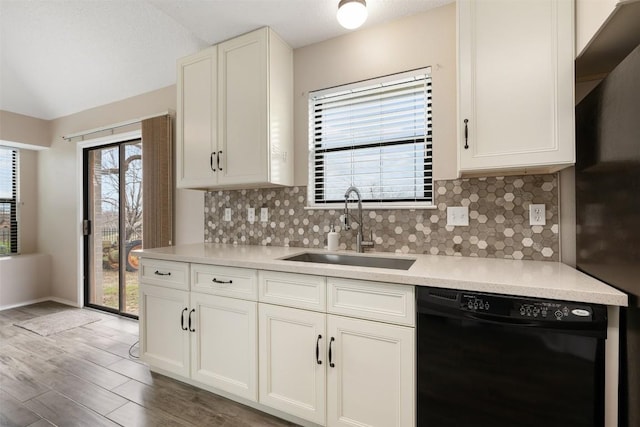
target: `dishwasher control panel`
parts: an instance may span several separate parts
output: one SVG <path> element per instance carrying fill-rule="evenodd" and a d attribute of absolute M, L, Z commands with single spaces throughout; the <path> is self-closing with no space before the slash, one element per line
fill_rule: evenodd
<path fill-rule="evenodd" d="M 516 304 L 511 314 L 512 317 L 529 318 L 541 318 L 547 320 L 552 320 L 561 321 L 566 320 L 575 322 L 578 321 L 590 321 L 592 317 L 591 309 L 587 306 L 579 306 L 574 304 L 557 302 L 524 302 Z"/>
<path fill-rule="evenodd" d="M 592 320 L 593 313 L 590 306 L 573 303 L 558 301 L 532 300 L 521 298 L 504 298 L 496 296 L 479 294 L 465 294 L 461 294 L 460 303 L 460 309 L 464 311 L 482 313 L 513 318 L 538 320 L 553 321 L 588 322 Z"/>

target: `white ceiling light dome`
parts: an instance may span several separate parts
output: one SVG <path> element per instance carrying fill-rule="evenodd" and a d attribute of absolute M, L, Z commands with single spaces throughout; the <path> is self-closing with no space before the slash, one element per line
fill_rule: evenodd
<path fill-rule="evenodd" d="M 340 0 L 338 7 L 337 18 L 338 22 L 346 29 L 355 29 L 361 26 L 367 20 L 367 15 L 366 0 Z"/>

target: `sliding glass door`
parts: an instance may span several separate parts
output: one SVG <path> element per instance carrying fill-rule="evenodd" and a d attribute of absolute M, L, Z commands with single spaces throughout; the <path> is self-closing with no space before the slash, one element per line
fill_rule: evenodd
<path fill-rule="evenodd" d="M 140 139 L 110 145 L 84 149 L 84 257 L 85 305 L 128 316 L 138 317 L 138 257 L 131 252 L 142 247 L 142 144 Z"/>

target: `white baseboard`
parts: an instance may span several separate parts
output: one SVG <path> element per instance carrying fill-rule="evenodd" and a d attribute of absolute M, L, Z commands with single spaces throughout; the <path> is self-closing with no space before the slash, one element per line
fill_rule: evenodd
<path fill-rule="evenodd" d="M 0 306 L 0 311 L 12 309 L 34 304 L 48 301 L 52 301 L 71 306 L 81 308 L 81 306 L 74 302 L 64 299 L 56 297 L 46 297 L 42 298 L 20 302 L 20 303 L 10 305 Z"/>
<path fill-rule="evenodd" d="M 49 297 L 48 300 L 71 306 L 78 308 L 82 308 L 82 305 L 70 300 L 68 300 L 56 297 Z"/>
<path fill-rule="evenodd" d="M 43 298 L 35 299 L 33 300 L 23 301 L 19 303 L 1 306 L 0 307 L 0 311 L 7 310 L 20 307 L 29 305 L 43 302 L 51 300 L 51 298 L 47 297 Z"/>

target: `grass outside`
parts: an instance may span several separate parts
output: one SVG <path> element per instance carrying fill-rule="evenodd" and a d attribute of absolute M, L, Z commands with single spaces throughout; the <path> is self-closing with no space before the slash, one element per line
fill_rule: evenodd
<path fill-rule="evenodd" d="M 118 270 L 103 270 L 103 296 L 101 305 L 116 309 L 118 309 L 118 292 L 119 288 L 118 283 Z M 138 288 L 139 290 L 138 276 L 138 272 L 126 272 L 125 277 L 125 290 L 126 296 L 125 301 L 126 303 L 125 312 L 129 314 L 138 315 L 139 311 L 139 299 Z"/>

